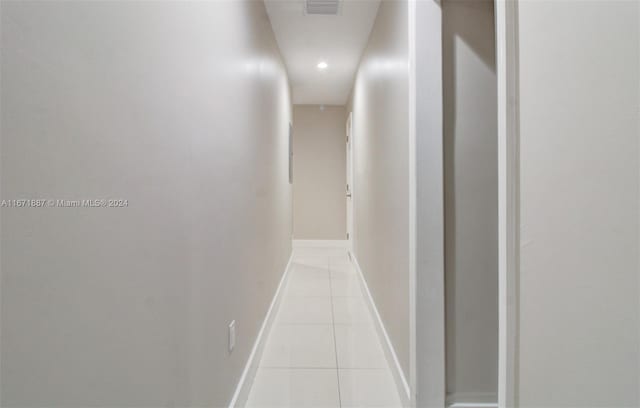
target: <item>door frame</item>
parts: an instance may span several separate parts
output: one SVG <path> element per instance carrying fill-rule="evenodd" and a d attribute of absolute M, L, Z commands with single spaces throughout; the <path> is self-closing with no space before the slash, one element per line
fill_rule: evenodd
<path fill-rule="evenodd" d="M 429 178 L 416 170 L 426 168 L 425 159 L 438 161 L 438 154 L 429 157 L 415 156 L 425 152 L 425 142 L 436 146 L 438 136 L 430 135 L 424 131 L 437 132 L 438 123 L 431 123 L 432 127 L 416 130 L 416 125 L 425 114 L 421 109 L 430 108 L 435 117 L 442 106 L 435 103 L 425 107 L 423 100 L 425 93 L 437 94 L 438 80 L 441 92 L 442 83 L 433 72 L 425 74 L 424 64 L 439 64 L 437 49 L 422 43 L 426 33 L 437 37 L 441 32 L 441 0 L 408 0 L 409 57 L 409 184 L 410 336 L 410 404 L 415 407 L 419 391 L 420 404 L 437 407 L 445 404 L 444 297 L 444 269 L 439 250 L 444 247 L 444 237 L 437 238 L 443 226 L 423 212 L 424 202 L 417 208 L 417 199 L 423 199 L 426 193 L 436 194 L 429 206 L 437 213 L 440 207 L 434 202 L 443 200 L 442 186 L 435 180 L 441 173 Z M 518 379 L 517 375 L 519 244 L 519 91 L 518 0 L 494 0 L 495 14 L 498 126 L 498 251 L 499 321 L 498 362 L 498 408 L 510 408 L 518 405 Z M 417 268 L 417 241 L 420 237 L 420 251 L 434 255 L 426 267 Z M 425 232 L 423 224 L 428 224 L 429 230 Z M 418 103 L 422 112 L 416 114 Z M 427 312 L 417 318 L 419 311 Z M 434 169 L 440 164 L 432 163 Z"/>
<path fill-rule="evenodd" d="M 442 8 L 439 0 L 409 0 L 408 26 L 409 30 L 409 195 L 409 251 L 410 347 L 410 406 L 415 407 L 444 408 L 446 391 L 445 352 L 444 256 L 443 109 L 442 46 Z"/>
<path fill-rule="evenodd" d="M 418 345 L 417 324 L 418 303 L 416 298 L 418 293 L 416 253 L 417 240 L 416 211 L 417 200 L 416 195 L 417 185 L 416 120 L 417 110 L 416 97 L 417 73 L 415 65 L 418 52 L 416 40 L 417 34 L 416 32 L 418 13 L 416 0 L 409 0 L 407 20 L 408 28 L 408 67 L 409 71 L 408 90 L 408 103 L 409 139 L 408 148 L 409 158 L 408 162 L 409 172 L 408 180 L 409 184 L 409 246 L 408 250 L 409 260 L 409 362 L 409 388 L 408 403 L 410 407 L 417 407 L 418 370 L 417 351 Z"/>
<path fill-rule="evenodd" d="M 353 126 L 353 112 L 349 112 L 345 126 L 346 128 L 346 152 L 347 156 L 346 161 L 347 165 L 346 172 L 346 182 L 347 188 L 346 193 L 352 194 L 347 203 L 347 216 L 346 218 L 347 240 L 350 247 L 353 250 L 355 241 L 355 234 L 354 227 L 355 223 L 354 218 L 354 212 L 355 208 L 354 201 L 355 197 L 354 192 L 354 149 Z"/>
<path fill-rule="evenodd" d="M 518 304 L 519 250 L 520 246 L 519 227 L 520 198 L 519 193 L 519 71 L 518 0 L 494 0 L 495 8 L 496 40 L 496 58 L 498 94 L 498 169 L 499 191 L 498 199 L 499 259 L 499 340 L 498 377 L 498 407 L 503 408 L 518 406 L 518 377 L 516 369 L 518 354 Z"/>

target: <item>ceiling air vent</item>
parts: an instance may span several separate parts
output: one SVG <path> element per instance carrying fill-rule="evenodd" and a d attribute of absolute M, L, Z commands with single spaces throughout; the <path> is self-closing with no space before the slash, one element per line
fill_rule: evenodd
<path fill-rule="evenodd" d="M 305 0 L 305 10 L 307 15 L 338 15 L 339 8 L 339 4 L 340 0 Z"/>

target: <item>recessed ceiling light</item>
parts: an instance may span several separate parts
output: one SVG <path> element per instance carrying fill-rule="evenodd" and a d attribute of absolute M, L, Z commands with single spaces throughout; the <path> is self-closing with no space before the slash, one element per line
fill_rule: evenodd
<path fill-rule="evenodd" d="M 322 61 L 318 63 L 317 66 L 318 69 L 323 70 L 327 68 L 328 66 L 328 64 L 324 61 Z"/>

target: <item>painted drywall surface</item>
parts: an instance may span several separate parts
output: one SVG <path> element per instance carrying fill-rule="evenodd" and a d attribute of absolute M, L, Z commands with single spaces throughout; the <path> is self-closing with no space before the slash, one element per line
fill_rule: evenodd
<path fill-rule="evenodd" d="M 294 228 L 294 239 L 323 240 L 346 240 L 346 204 L 345 200 L 346 186 L 346 110 L 344 106 L 294 105 L 293 114 L 294 179 L 293 188 Z"/>
<path fill-rule="evenodd" d="M 45 198 L 70 200 L 115 198 L 128 199 L 127 208 L 1 208 L 2 300 L 1 386 L 2 406 L 86 407 L 91 406 L 225 406 L 229 402 L 290 253 L 291 219 L 291 192 L 287 172 L 287 141 L 291 110 L 287 79 L 262 2 L 26 2 L 2 2 L 1 86 L 2 199 Z M 227 324 L 236 319 L 237 345 L 232 355 L 227 350 Z"/>
<path fill-rule="evenodd" d="M 416 381 L 414 395 L 417 395 L 415 407 L 445 407 L 445 320 L 444 265 L 443 148 L 443 103 L 442 18 L 441 4 L 438 0 L 416 1 L 415 30 L 415 78 L 416 174 L 416 351 Z"/>
<path fill-rule="evenodd" d="M 497 118 L 497 106 L 493 1 L 465 0 L 447 0 L 442 2 L 443 42 L 445 217 L 446 331 L 447 357 L 447 393 L 453 402 L 497 402 L 498 336 L 498 228 Z"/>
<path fill-rule="evenodd" d="M 639 3 L 634 1 L 546 2 L 525 1 L 519 3 L 520 103 L 520 162 L 521 226 L 519 295 L 518 398 L 521 407 L 562 406 L 636 407 L 640 405 L 639 384 L 638 234 L 639 96 Z"/>
<path fill-rule="evenodd" d="M 356 77 L 351 104 L 353 112 L 354 186 L 354 244 L 355 252 L 383 321 L 407 378 L 409 367 L 409 223 L 408 103 L 408 6 L 406 1 L 384 1 L 380 5 L 377 17 Z"/>
<path fill-rule="evenodd" d="M 265 4 L 289 75 L 292 91 L 293 104 L 310 105 L 319 104 L 343 106 L 353 85 L 353 79 L 357 69 L 361 55 L 366 44 L 381 0 L 349 1 L 340 1 L 338 14 L 334 16 L 306 14 L 305 1 L 266 0 Z M 328 63 L 328 69 L 318 70 L 314 67 L 322 60 Z"/>

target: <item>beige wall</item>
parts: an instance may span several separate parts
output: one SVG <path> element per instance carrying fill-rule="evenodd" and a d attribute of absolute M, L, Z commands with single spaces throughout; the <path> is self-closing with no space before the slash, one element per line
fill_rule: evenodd
<path fill-rule="evenodd" d="M 128 208 L 1 208 L 2 336 L 1 349 L 2 407 L 89 407 L 227 406 L 291 251 L 291 188 L 288 183 L 287 148 L 290 102 L 287 78 L 262 2 L 24 2 L 1 2 L 1 199 L 41 198 L 64 199 L 128 198 Z M 236 319 L 238 344 L 231 355 L 227 350 L 227 324 Z"/>
<path fill-rule="evenodd" d="M 525 407 L 635 407 L 640 406 L 639 370 L 640 346 L 638 235 L 639 215 L 639 58 L 639 3 L 635 1 L 523 2 L 519 4 L 520 100 L 520 145 L 521 243 L 520 248 L 518 373 L 520 406 Z"/>
<path fill-rule="evenodd" d="M 354 173 L 355 253 L 407 378 L 409 371 L 409 223 L 408 80 L 408 6 L 406 1 L 383 1 L 381 5 L 357 74 L 352 96 L 353 124 Z"/>
<path fill-rule="evenodd" d="M 493 1 L 467 0 L 444 0 L 442 4 L 443 48 L 445 236 L 447 392 L 450 402 L 497 402 L 498 340 L 498 232 L 497 105 Z"/>
<path fill-rule="evenodd" d="M 345 200 L 346 184 L 346 111 L 344 106 L 326 106 L 322 107 L 315 105 L 295 105 L 293 110 L 294 148 L 294 181 L 293 185 L 294 231 L 294 239 L 323 240 L 346 240 L 346 204 Z"/>

